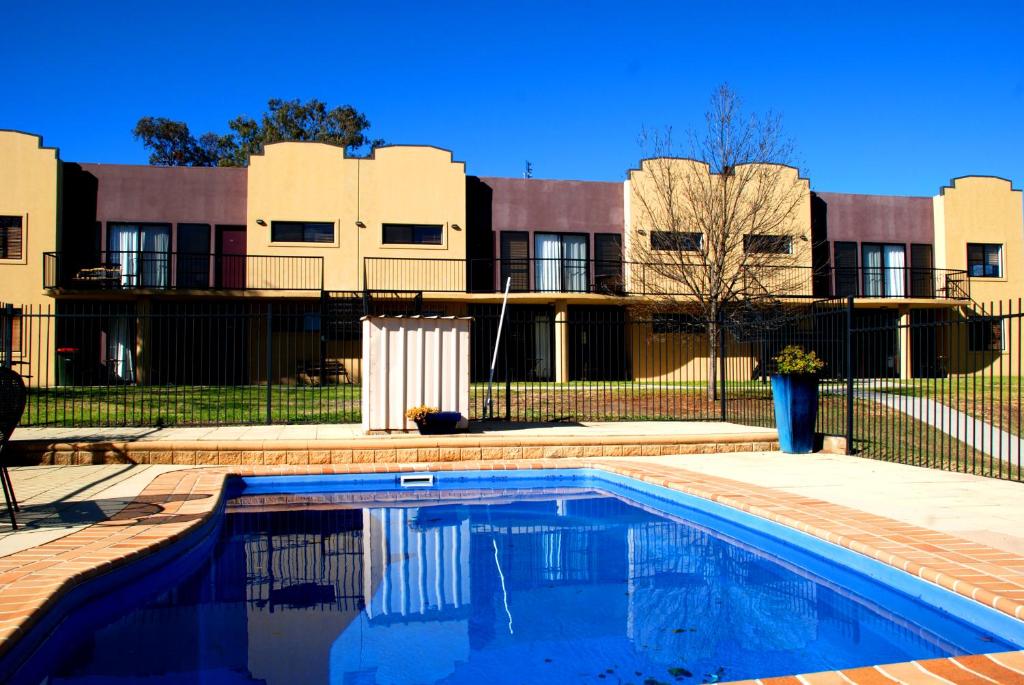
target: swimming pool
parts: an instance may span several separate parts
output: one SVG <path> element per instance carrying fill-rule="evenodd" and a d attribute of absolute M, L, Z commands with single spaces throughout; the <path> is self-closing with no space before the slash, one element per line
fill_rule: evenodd
<path fill-rule="evenodd" d="M 37 683 L 151 682 L 392 684 L 573 682 L 654 684 L 715 682 L 1019 648 L 1024 642 L 1021 622 L 871 559 L 733 509 L 604 471 L 562 470 L 440 473 L 402 487 L 397 474 L 236 479 L 231 484 L 225 512 L 205 536 L 195 535 L 188 552 L 153 560 L 143 577 L 110 577 L 104 591 L 77 607 L 10 680 Z"/>

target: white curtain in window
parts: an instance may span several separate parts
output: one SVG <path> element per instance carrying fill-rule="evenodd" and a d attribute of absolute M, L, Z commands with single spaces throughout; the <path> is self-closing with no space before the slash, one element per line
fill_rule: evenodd
<path fill-rule="evenodd" d="M 138 269 L 139 232 L 137 225 L 113 224 L 108 227 L 109 234 L 108 239 L 109 250 L 107 259 L 111 264 L 119 265 L 121 273 L 120 280 L 122 286 L 131 287 L 137 285 Z"/>
<path fill-rule="evenodd" d="M 533 369 L 534 380 L 548 380 L 552 379 L 551 370 L 551 328 L 552 324 L 551 319 L 548 315 L 539 314 L 535 317 L 534 330 L 535 359 Z"/>
<path fill-rule="evenodd" d="M 864 283 L 863 292 L 865 297 L 882 297 L 883 291 L 882 252 L 880 246 L 865 246 L 863 250 L 863 277 Z"/>
<path fill-rule="evenodd" d="M 134 372 L 135 367 L 134 360 L 134 343 L 131 322 L 128 317 L 121 316 L 112 318 L 108 335 L 108 350 L 107 361 L 108 369 L 120 380 L 131 383 L 135 381 Z"/>
<path fill-rule="evenodd" d="M 537 233 L 535 237 L 535 286 L 537 291 L 561 291 L 561 260 L 559 236 L 554 234 L 543 234 Z"/>
<path fill-rule="evenodd" d="M 170 233 L 166 226 L 145 226 L 142 231 L 142 286 L 147 287 L 163 288 L 168 286 Z"/>
<path fill-rule="evenodd" d="M 562 236 L 563 280 L 563 287 L 565 291 L 584 292 L 588 291 L 587 266 L 587 253 L 588 241 L 587 236 L 573 235 Z"/>
<path fill-rule="evenodd" d="M 885 266 L 885 294 L 889 297 L 905 297 L 905 248 L 901 245 L 884 245 L 883 250 L 883 259 Z"/>

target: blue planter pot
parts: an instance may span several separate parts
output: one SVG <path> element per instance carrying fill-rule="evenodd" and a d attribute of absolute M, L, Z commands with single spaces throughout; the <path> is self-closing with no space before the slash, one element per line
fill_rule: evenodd
<path fill-rule="evenodd" d="M 818 385 L 816 375 L 772 375 L 771 382 L 780 448 L 784 453 L 799 454 L 814 452 L 815 428 L 818 405 Z"/>
<path fill-rule="evenodd" d="M 438 412 L 426 415 L 422 421 L 417 422 L 418 429 L 421 434 L 428 435 L 450 434 L 456 432 L 457 426 L 462 418 L 461 412 Z"/>

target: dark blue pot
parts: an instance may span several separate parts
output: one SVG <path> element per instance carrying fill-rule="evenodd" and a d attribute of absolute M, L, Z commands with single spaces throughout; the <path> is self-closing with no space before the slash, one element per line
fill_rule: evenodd
<path fill-rule="evenodd" d="M 815 428 L 818 405 L 818 385 L 816 376 L 802 374 L 800 375 L 772 375 L 771 382 L 780 448 L 784 453 L 799 454 L 814 452 Z"/>
<path fill-rule="evenodd" d="M 462 416 L 460 412 L 439 412 L 426 415 L 424 419 L 417 424 L 420 433 L 426 435 L 450 434 L 456 432 L 458 423 L 462 420 Z"/>

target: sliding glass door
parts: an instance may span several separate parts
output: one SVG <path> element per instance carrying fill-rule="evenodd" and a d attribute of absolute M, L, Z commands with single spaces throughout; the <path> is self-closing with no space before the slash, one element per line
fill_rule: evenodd
<path fill-rule="evenodd" d="M 535 289 L 540 292 L 555 291 L 588 292 L 588 235 L 575 234 L 535 233 Z"/>
<path fill-rule="evenodd" d="M 138 287 L 165 288 L 169 286 L 169 266 L 170 226 L 166 224 L 141 224 L 109 223 L 108 228 L 108 243 L 107 262 L 120 268 L 120 284 L 124 287 Z"/>
<path fill-rule="evenodd" d="M 863 296 L 868 297 L 904 297 L 906 274 L 905 245 L 896 245 L 862 244 Z"/>

